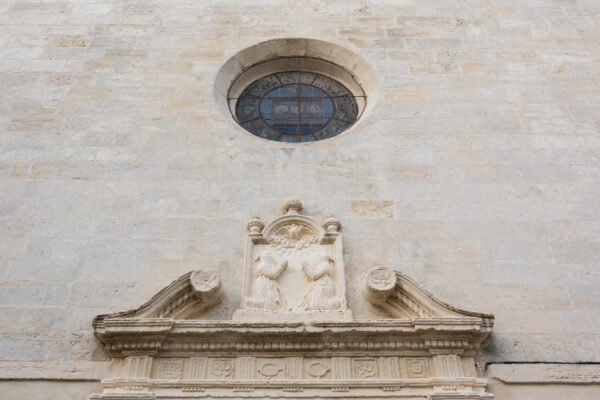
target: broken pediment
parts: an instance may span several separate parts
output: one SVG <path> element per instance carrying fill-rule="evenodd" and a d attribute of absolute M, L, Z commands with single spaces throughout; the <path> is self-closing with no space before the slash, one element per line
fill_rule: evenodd
<path fill-rule="evenodd" d="M 386 310 L 390 319 L 355 320 L 346 305 L 341 223 L 331 216 L 321 224 L 314 219 L 300 214 L 302 207 L 298 200 L 285 203 L 283 215 L 266 224 L 256 217 L 250 220 L 246 237 L 241 304 L 230 320 L 197 320 L 204 310 L 220 301 L 224 291 L 215 270 L 198 270 L 184 275 L 163 289 L 148 302 L 136 310 L 97 317 L 94 321 L 95 334 L 112 358 L 113 374 L 102 381 L 103 393 L 91 396 L 96 399 L 246 398 L 257 397 L 290 398 L 381 398 L 482 399 L 492 397 L 485 391 L 486 381 L 477 377 L 474 358 L 482 342 L 491 332 L 494 316 L 458 310 L 436 299 L 417 283 L 399 271 L 384 267 L 373 268 L 365 275 L 364 294 L 365 300 Z"/>
<path fill-rule="evenodd" d="M 144 318 L 168 318 L 185 319 L 200 315 L 204 310 L 220 301 L 223 295 L 220 278 L 216 270 L 196 270 L 185 274 L 160 291 L 146 303 L 136 309 L 108 315 L 99 315 L 94 320 L 94 324 L 99 323 L 107 319 L 122 318 L 135 319 Z"/>
<path fill-rule="evenodd" d="M 364 295 L 369 302 L 385 309 L 393 318 L 477 318 L 489 324 L 493 324 L 493 316 L 461 310 L 441 301 L 436 298 L 417 282 L 401 272 L 387 267 L 378 267 L 372 269 L 368 272 L 365 280 Z"/>

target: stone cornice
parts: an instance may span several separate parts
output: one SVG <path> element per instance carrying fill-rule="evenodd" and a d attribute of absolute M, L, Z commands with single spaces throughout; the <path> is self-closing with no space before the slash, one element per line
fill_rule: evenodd
<path fill-rule="evenodd" d="M 421 318 L 398 320 L 377 320 L 344 322 L 286 323 L 272 323 L 228 321 L 179 320 L 154 318 L 150 319 L 112 318 L 96 322 L 96 335 L 105 345 L 108 352 L 114 357 L 137 351 L 194 351 L 211 352 L 233 351 L 260 352 L 301 352 L 324 351 L 333 352 L 356 351 L 381 351 L 450 349 L 466 351 L 475 349 L 489 335 L 490 329 L 482 318 L 471 317 L 467 318 Z"/>

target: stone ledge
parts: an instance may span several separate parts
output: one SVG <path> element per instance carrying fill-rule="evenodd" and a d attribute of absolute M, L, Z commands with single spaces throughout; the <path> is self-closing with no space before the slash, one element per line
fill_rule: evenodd
<path fill-rule="evenodd" d="M 505 383 L 579 383 L 583 384 L 596 383 L 600 383 L 600 364 L 563 364 L 559 363 L 549 364 L 524 364 L 493 364 L 488 367 L 488 377 L 497 379 Z"/>
<path fill-rule="evenodd" d="M 102 377 L 107 375 L 110 362 L 82 361 L 0 361 L 0 380 L 68 380 L 91 381 L 100 381 Z"/>

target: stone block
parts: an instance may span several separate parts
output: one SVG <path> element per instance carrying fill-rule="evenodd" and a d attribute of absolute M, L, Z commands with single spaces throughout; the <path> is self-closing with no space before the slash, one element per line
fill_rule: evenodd
<path fill-rule="evenodd" d="M 374 218 L 394 218 L 394 201 L 356 201 L 352 201 L 351 206 L 353 215 L 361 217 Z"/>
<path fill-rule="evenodd" d="M 82 266 L 81 261 L 65 259 L 57 260 L 48 260 L 41 259 L 34 261 L 13 261 L 10 274 L 10 280 L 16 281 L 27 280 L 32 281 L 36 280 L 45 281 L 72 281 L 76 279 Z"/>
<path fill-rule="evenodd" d="M 26 243 L 23 238 L 13 237 L 7 237 L 0 241 L 0 259 L 6 260 L 9 259 L 19 259 L 24 257 L 26 252 Z"/>
<path fill-rule="evenodd" d="M 44 282 L 37 281 L 33 282 L 6 282 L 0 283 L 0 294 L 1 304 L 8 306 L 13 305 L 17 306 L 28 305 L 33 306 L 42 304 L 45 306 L 60 305 L 64 305 L 68 296 L 68 284 L 63 282 Z"/>
<path fill-rule="evenodd" d="M 48 356 L 51 347 L 51 343 L 44 335 L 30 334 L 13 334 L 11 335 L 0 335 L 0 353 L 2 356 L 2 360 L 44 360 Z"/>
<path fill-rule="evenodd" d="M 144 281 L 149 275 L 151 267 L 150 263 L 146 261 L 137 261 L 129 259 L 103 260 L 104 259 L 87 259 L 79 272 L 79 278 L 84 281 L 103 282 L 129 282 Z"/>
<path fill-rule="evenodd" d="M 136 295 L 137 283 L 90 282 L 92 281 L 78 281 L 73 283 L 69 299 L 69 306 L 84 308 L 120 309 L 125 304 L 127 304 L 126 308 L 130 308 L 140 302 Z"/>

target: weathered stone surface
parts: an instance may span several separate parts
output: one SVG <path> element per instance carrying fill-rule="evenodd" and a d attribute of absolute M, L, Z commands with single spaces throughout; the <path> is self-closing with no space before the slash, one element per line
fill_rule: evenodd
<path fill-rule="evenodd" d="M 397 266 L 451 304 L 497 314 L 496 331 L 480 357 L 484 360 L 543 361 L 599 361 L 598 317 L 600 210 L 599 46 L 598 33 L 600 9 L 596 0 L 560 1 L 537 0 L 457 1 L 384 0 L 168 2 L 140 1 L 54 2 L 8 0 L 0 5 L 0 304 L 10 316 L 0 315 L 1 360 L 37 360 L 70 355 L 59 347 L 81 333 L 91 335 L 92 315 L 135 307 L 180 275 L 198 268 L 218 267 L 225 287 L 231 289 L 206 317 L 229 318 L 240 302 L 242 248 L 239 239 L 251 214 L 276 218 L 283 198 L 302 197 L 309 214 L 323 220 L 331 214 L 343 220 L 348 303 L 357 319 L 379 315 L 374 306 L 362 304 L 363 277 L 372 266 Z M 357 127 L 330 141 L 295 146 L 258 140 L 224 119 L 213 97 L 216 73 L 236 52 L 260 42 L 281 37 L 313 37 L 348 49 L 370 62 L 382 92 Z M 597 397 L 593 384 L 576 393 L 554 385 L 536 390 L 498 384 L 489 390 L 509 399 Z M 17 399 L 36 393 L 63 393 L 50 383 L 18 391 L 13 381 L 4 392 Z M 84 339 L 76 352 L 84 362 L 104 351 L 92 340 Z M 85 386 L 63 397 L 83 398 L 91 391 Z M 342 66 L 352 68 L 353 60 L 343 60 Z"/>
<path fill-rule="evenodd" d="M 509 383 L 596 383 L 600 382 L 600 366 L 597 364 L 584 363 L 576 365 L 568 365 L 548 363 L 549 364 L 532 364 L 528 365 L 518 364 L 493 364 L 489 366 L 489 373 L 499 380 Z"/>

